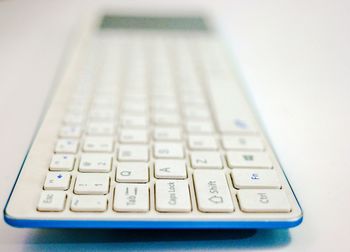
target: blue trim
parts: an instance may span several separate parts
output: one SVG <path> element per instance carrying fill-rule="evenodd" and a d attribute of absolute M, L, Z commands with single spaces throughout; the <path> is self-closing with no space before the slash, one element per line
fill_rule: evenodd
<path fill-rule="evenodd" d="M 56 220 L 36 220 L 14 219 L 4 214 L 4 219 L 6 223 L 14 227 L 29 228 L 108 228 L 131 229 L 263 229 L 286 228 L 290 228 L 299 225 L 302 221 L 304 217 L 291 221 L 263 221 L 259 222 L 239 221 L 235 222 L 229 221 L 108 221 L 62 220 L 64 221 Z"/>

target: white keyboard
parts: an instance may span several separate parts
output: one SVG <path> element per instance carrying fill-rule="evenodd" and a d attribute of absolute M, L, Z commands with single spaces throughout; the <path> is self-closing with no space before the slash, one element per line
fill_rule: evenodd
<path fill-rule="evenodd" d="M 64 76 L 59 82 L 43 121 L 27 157 L 7 207 L 5 217 L 10 224 L 17 226 L 47 227 L 182 228 L 211 228 L 290 227 L 301 223 L 302 212 L 278 162 L 243 94 L 226 53 L 215 34 L 207 30 L 161 29 L 136 28 L 132 29 L 113 27 L 113 16 L 105 17 L 101 28 L 89 30 L 82 35 L 67 65 Z"/>

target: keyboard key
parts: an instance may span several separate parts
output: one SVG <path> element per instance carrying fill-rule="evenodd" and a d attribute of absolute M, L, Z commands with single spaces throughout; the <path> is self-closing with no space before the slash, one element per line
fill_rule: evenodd
<path fill-rule="evenodd" d="M 70 154 L 54 154 L 51 161 L 49 170 L 50 169 L 52 171 L 69 171 L 73 170 L 75 161 L 75 156 Z"/>
<path fill-rule="evenodd" d="M 155 113 L 153 116 L 153 122 L 157 125 L 179 125 L 181 122 L 180 118 L 176 113 L 171 114 L 163 112 L 164 113 Z"/>
<path fill-rule="evenodd" d="M 273 189 L 273 188 L 277 189 L 281 188 L 281 183 L 278 177 L 276 172 L 272 169 L 233 169 L 231 173 L 231 174 L 233 181 L 235 187 L 239 189 L 247 189 L 268 188 Z"/>
<path fill-rule="evenodd" d="M 46 177 L 46 179 L 44 185 L 44 189 L 47 190 L 65 190 L 69 189 L 70 183 L 71 178 L 70 173 L 64 172 L 49 172 Z"/>
<path fill-rule="evenodd" d="M 119 212 L 145 212 L 149 211 L 149 189 L 147 184 L 137 184 L 121 183 L 117 183 L 115 189 L 113 209 Z"/>
<path fill-rule="evenodd" d="M 152 105 L 151 103 L 151 108 L 156 111 L 173 112 L 171 113 L 175 112 L 175 114 L 178 110 L 177 102 L 175 101 L 163 100 L 159 99 L 157 100 L 153 100 Z"/>
<path fill-rule="evenodd" d="M 161 179 L 183 179 L 187 178 L 187 175 L 186 164 L 185 160 L 156 160 L 154 165 L 155 173 L 155 177 Z"/>
<path fill-rule="evenodd" d="M 86 137 L 84 142 L 83 149 L 84 152 L 112 152 L 113 150 L 113 138 L 111 137 L 96 137 L 88 136 L 90 137 Z"/>
<path fill-rule="evenodd" d="M 195 150 L 217 150 L 218 148 L 218 146 L 214 137 L 210 136 L 201 136 L 189 135 L 188 138 L 188 144 L 190 149 Z"/>
<path fill-rule="evenodd" d="M 67 114 L 64 118 L 63 120 L 64 124 L 71 125 L 80 125 L 84 122 L 85 118 L 83 115 L 73 114 Z"/>
<path fill-rule="evenodd" d="M 37 207 L 38 211 L 53 211 L 57 212 L 59 211 L 63 211 L 65 207 L 66 195 L 67 194 L 63 191 L 42 191 Z"/>
<path fill-rule="evenodd" d="M 77 140 L 71 139 L 58 139 L 55 148 L 55 152 L 58 153 L 70 153 L 74 154 L 76 153 L 78 149 L 79 143 Z"/>
<path fill-rule="evenodd" d="M 197 120 L 210 119 L 211 116 L 209 111 L 207 108 L 199 107 L 197 107 L 189 106 L 185 108 L 184 113 L 185 118 L 189 119 L 190 120 Z"/>
<path fill-rule="evenodd" d="M 193 175 L 198 205 L 199 210 L 203 212 L 233 212 L 234 208 L 231 196 L 224 172 L 220 170 L 219 171 L 213 170 L 195 170 Z"/>
<path fill-rule="evenodd" d="M 223 167 L 220 154 L 219 152 L 206 152 L 194 151 L 190 153 L 190 157 L 192 168 L 198 168 L 217 169 L 222 169 Z"/>
<path fill-rule="evenodd" d="M 214 133 L 214 128 L 212 124 L 212 123 L 204 121 L 188 121 L 185 126 L 188 133 L 199 134 L 207 134 Z"/>
<path fill-rule="evenodd" d="M 105 135 L 109 136 L 114 134 L 115 130 L 115 126 L 113 122 L 89 122 L 87 125 L 87 134 L 92 136 L 96 135 L 97 136 Z"/>
<path fill-rule="evenodd" d="M 85 105 L 78 105 L 80 104 L 76 105 L 73 104 L 71 105 L 67 108 L 67 113 L 70 114 L 80 114 L 80 115 L 85 113 L 87 109 L 87 106 Z"/>
<path fill-rule="evenodd" d="M 114 109 L 104 108 L 103 109 L 99 108 L 94 108 L 90 111 L 89 116 L 89 120 L 92 121 L 114 121 L 115 115 L 115 111 Z"/>
<path fill-rule="evenodd" d="M 109 154 L 98 154 L 92 153 L 94 154 L 82 154 L 79 166 L 79 171 L 82 172 L 108 172 L 111 170 L 112 162 L 112 156 Z"/>
<path fill-rule="evenodd" d="M 147 143 L 148 141 L 148 134 L 147 130 L 128 129 L 123 129 L 120 131 L 119 140 L 122 143 Z"/>
<path fill-rule="evenodd" d="M 146 128 L 148 125 L 148 119 L 146 116 L 140 115 L 123 115 L 121 118 L 121 125 L 126 128 Z"/>
<path fill-rule="evenodd" d="M 156 196 L 156 210 L 160 212 L 191 212 L 191 202 L 190 198 L 188 182 L 185 180 L 157 180 L 155 186 Z"/>
<path fill-rule="evenodd" d="M 225 133 L 244 134 L 254 134 L 256 133 L 256 129 L 253 125 L 253 123 L 246 119 L 242 119 L 237 117 L 233 117 L 228 119 L 229 118 L 222 119 L 217 120 L 218 126 L 219 129 L 221 133 Z"/>
<path fill-rule="evenodd" d="M 70 209 L 75 212 L 103 212 L 107 210 L 107 196 L 101 195 L 75 195 L 72 197 Z"/>
<path fill-rule="evenodd" d="M 149 174 L 148 163 L 138 162 L 121 162 L 117 164 L 116 177 L 116 181 L 119 182 L 136 182 L 134 183 L 143 182 L 148 182 L 149 178 Z"/>
<path fill-rule="evenodd" d="M 60 137 L 65 138 L 78 138 L 80 137 L 82 132 L 82 128 L 79 126 L 63 126 L 60 130 L 59 135 Z"/>
<path fill-rule="evenodd" d="M 181 96 L 181 102 L 185 105 L 192 105 L 203 106 L 207 104 L 206 99 L 204 96 L 200 95 L 191 95 L 187 93 L 185 95 Z"/>
<path fill-rule="evenodd" d="M 233 136 L 225 135 L 222 137 L 222 141 L 223 147 L 227 150 L 234 150 L 253 151 L 262 151 L 264 150 L 264 146 L 260 138 L 255 136 Z"/>
<path fill-rule="evenodd" d="M 160 143 L 160 142 L 154 144 L 154 156 L 157 158 L 184 158 L 184 150 L 182 144 L 178 143 Z"/>
<path fill-rule="evenodd" d="M 233 152 L 227 152 L 227 158 L 228 166 L 231 168 L 272 168 L 272 163 L 270 159 L 265 152 L 241 152 L 237 151 L 235 152 L 231 151 Z"/>
<path fill-rule="evenodd" d="M 84 174 L 81 173 L 77 175 L 76 181 L 74 189 L 74 193 L 79 194 L 107 194 L 109 191 L 109 174 L 92 173 L 88 173 Z"/>
<path fill-rule="evenodd" d="M 148 147 L 147 145 L 120 145 L 119 147 L 118 156 L 118 160 L 121 161 L 148 161 L 149 158 Z"/>
<path fill-rule="evenodd" d="M 146 114 L 148 109 L 147 108 L 147 103 L 143 102 L 128 101 L 124 101 L 122 105 L 122 111 L 127 113 L 136 114 Z"/>
<path fill-rule="evenodd" d="M 291 212 L 291 207 L 287 197 L 283 190 L 267 189 L 263 190 L 263 189 L 259 190 L 248 189 L 244 190 L 239 190 L 237 194 L 241 210 L 245 212 Z"/>
<path fill-rule="evenodd" d="M 177 141 L 181 140 L 182 136 L 181 137 L 182 133 L 181 128 L 177 127 L 155 127 L 154 130 L 154 139 L 159 141 Z"/>

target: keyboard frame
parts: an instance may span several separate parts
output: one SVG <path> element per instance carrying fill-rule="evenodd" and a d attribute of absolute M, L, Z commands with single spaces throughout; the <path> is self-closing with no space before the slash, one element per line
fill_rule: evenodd
<path fill-rule="evenodd" d="M 95 16 L 84 22 L 85 26 L 80 29 L 78 34 L 71 41 L 75 43 L 64 53 L 64 57 L 53 88 L 47 102 L 33 139 L 22 165 L 4 210 L 4 219 L 10 225 L 17 227 L 48 228 L 109 228 L 142 229 L 213 229 L 288 228 L 297 226 L 302 222 L 303 212 L 272 147 L 267 138 L 263 128 L 259 122 L 258 118 L 241 85 L 240 88 L 253 116 L 267 150 L 273 158 L 273 165 L 282 169 L 277 169 L 293 209 L 290 213 L 244 213 L 239 210 L 237 198 L 233 196 L 235 211 L 231 213 L 203 213 L 195 209 L 190 213 L 160 213 L 154 210 L 154 196 L 150 201 L 151 210 L 147 213 L 117 213 L 113 211 L 111 198 L 115 194 L 110 191 L 108 209 L 105 213 L 78 213 L 69 211 L 67 206 L 63 212 L 37 212 L 36 207 L 42 187 L 35 187 L 31 185 L 42 185 L 48 171 L 48 166 L 53 153 L 54 144 L 57 140 L 57 136 L 65 110 L 64 104 L 70 99 L 69 90 L 74 86 L 70 84 L 75 76 L 74 72 L 82 61 L 86 44 L 96 30 L 101 18 Z M 150 164 L 150 196 L 154 191 L 153 168 Z M 193 188 L 193 183 L 190 182 L 192 204 L 196 204 Z M 115 181 L 113 171 L 110 188 L 114 188 Z M 220 40 L 217 35 L 211 31 L 208 35 Z M 227 177 L 232 195 L 232 179 Z M 76 161 L 75 170 L 71 172 L 75 175 L 78 161 Z M 191 173 L 188 173 L 188 180 L 192 181 Z M 37 169 L 35 175 L 30 171 Z M 72 192 L 73 186 L 67 191 Z M 152 156 L 149 163 L 153 163 Z M 236 73 L 231 66 L 232 72 Z M 243 82 L 238 79 L 239 84 Z M 113 159 L 115 163 L 115 153 Z"/>

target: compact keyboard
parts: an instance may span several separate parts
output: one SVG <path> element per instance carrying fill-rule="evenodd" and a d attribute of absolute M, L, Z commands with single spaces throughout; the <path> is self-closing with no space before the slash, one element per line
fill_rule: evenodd
<path fill-rule="evenodd" d="M 122 228 L 261 228 L 290 227 L 300 224 L 302 217 L 302 212 L 286 178 L 239 85 L 225 51 L 214 33 L 208 29 L 201 18 L 132 17 L 111 15 L 104 18 L 99 26 L 91 25 L 80 37 L 79 42 L 55 91 L 51 102 L 24 164 L 5 211 L 5 219 L 10 225 L 32 227 L 99 227 Z"/>

